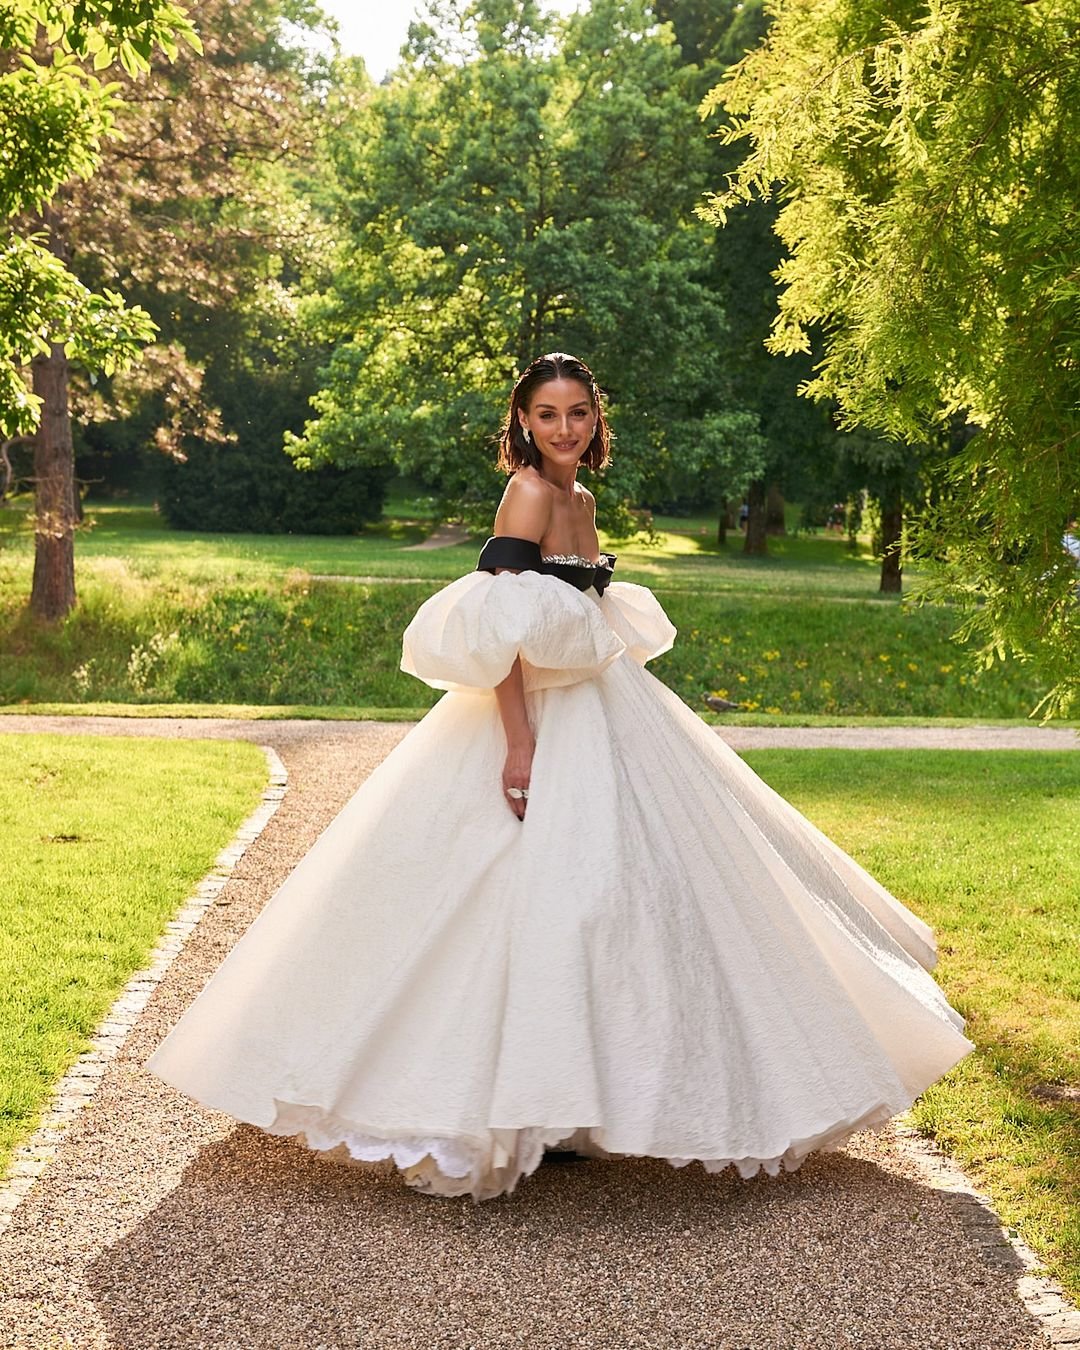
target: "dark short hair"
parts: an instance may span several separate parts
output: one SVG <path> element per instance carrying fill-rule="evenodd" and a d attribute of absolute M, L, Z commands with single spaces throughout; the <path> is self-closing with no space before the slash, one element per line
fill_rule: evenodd
<path fill-rule="evenodd" d="M 526 465 L 538 468 L 542 459 L 535 444 L 526 441 L 520 423 L 519 410 L 527 412 L 538 389 L 544 384 L 561 379 L 575 380 L 585 387 L 592 407 L 596 414 L 596 429 L 588 447 L 579 462 L 591 470 L 598 470 L 609 462 L 611 437 L 603 406 L 601 391 L 591 371 L 580 359 L 566 353 L 556 352 L 544 355 L 531 362 L 515 383 L 499 439 L 498 466 L 509 474 Z"/>

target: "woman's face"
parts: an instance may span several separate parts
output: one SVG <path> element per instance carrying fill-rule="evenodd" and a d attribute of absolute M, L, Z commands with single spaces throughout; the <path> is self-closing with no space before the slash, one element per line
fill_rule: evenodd
<path fill-rule="evenodd" d="M 534 444 L 542 456 L 561 467 L 576 465 L 586 451 L 594 435 L 596 416 L 586 386 L 577 380 L 558 379 L 541 384 L 533 393 L 531 405 L 520 417 L 522 427 L 529 430 Z"/>

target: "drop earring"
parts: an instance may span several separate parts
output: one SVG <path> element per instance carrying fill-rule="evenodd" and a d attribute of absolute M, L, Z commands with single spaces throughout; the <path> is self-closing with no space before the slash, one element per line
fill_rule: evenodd
<path fill-rule="evenodd" d="M 527 444 L 531 444 L 531 432 L 527 427 L 523 427 L 523 435 L 525 440 Z"/>

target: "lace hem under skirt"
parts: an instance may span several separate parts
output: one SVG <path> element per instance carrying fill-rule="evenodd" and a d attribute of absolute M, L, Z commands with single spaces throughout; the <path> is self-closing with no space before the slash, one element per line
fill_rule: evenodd
<path fill-rule="evenodd" d="M 397 1167 L 407 1185 L 425 1194 L 452 1197 L 471 1195 L 475 1203 L 513 1192 L 518 1182 L 537 1168 L 546 1149 L 562 1147 L 589 1157 L 608 1159 L 655 1156 L 679 1169 L 697 1160 L 709 1174 L 731 1167 L 745 1180 L 762 1171 L 772 1176 L 797 1169 L 810 1153 L 836 1151 L 859 1131 L 880 1129 L 908 1105 L 879 1104 L 852 1120 L 835 1123 L 807 1137 L 792 1141 L 782 1154 L 766 1158 L 722 1156 L 648 1154 L 611 1150 L 604 1146 L 605 1130 L 600 1127 L 532 1127 L 516 1129 L 493 1129 L 475 1136 L 382 1135 L 368 1132 L 318 1107 L 275 1101 L 277 1112 L 273 1123 L 264 1127 L 268 1133 L 294 1137 L 318 1152 L 343 1148 L 351 1162 Z"/>

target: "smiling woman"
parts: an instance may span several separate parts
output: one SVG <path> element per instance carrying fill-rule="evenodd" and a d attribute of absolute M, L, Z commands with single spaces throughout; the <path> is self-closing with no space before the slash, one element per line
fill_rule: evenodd
<path fill-rule="evenodd" d="M 673 646 L 676 630 L 651 590 L 614 578 L 615 556 L 599 552 L 590 496 L 574 480 L 580 463 L 604 461 L 607 435 L 601 396 L 586 365 L 560 352 L 529 364 L 512 392 L 500 449 L 512 475 L 477 567 L 424 600 L 403 633 L 401 668 L 446 694 L 344 805 L 146 1063 L 150 1070 L 200 1103 L 324 1151 L 344 1146 L 358 1164 L 394 1159 L 406 1184 L 427 1195 L 487 1200 L 512 1191 L 552 1153 L 600 1160 L 646 1156 L 747 1176 L 796 1169 L 812 1151 L 839 1148 L 855 1131 L 882 1126 L 971 1050 L 962 1021 L 928 973 L 936 958 L 933 931 L 768 787 L 644 666 Z"/>

